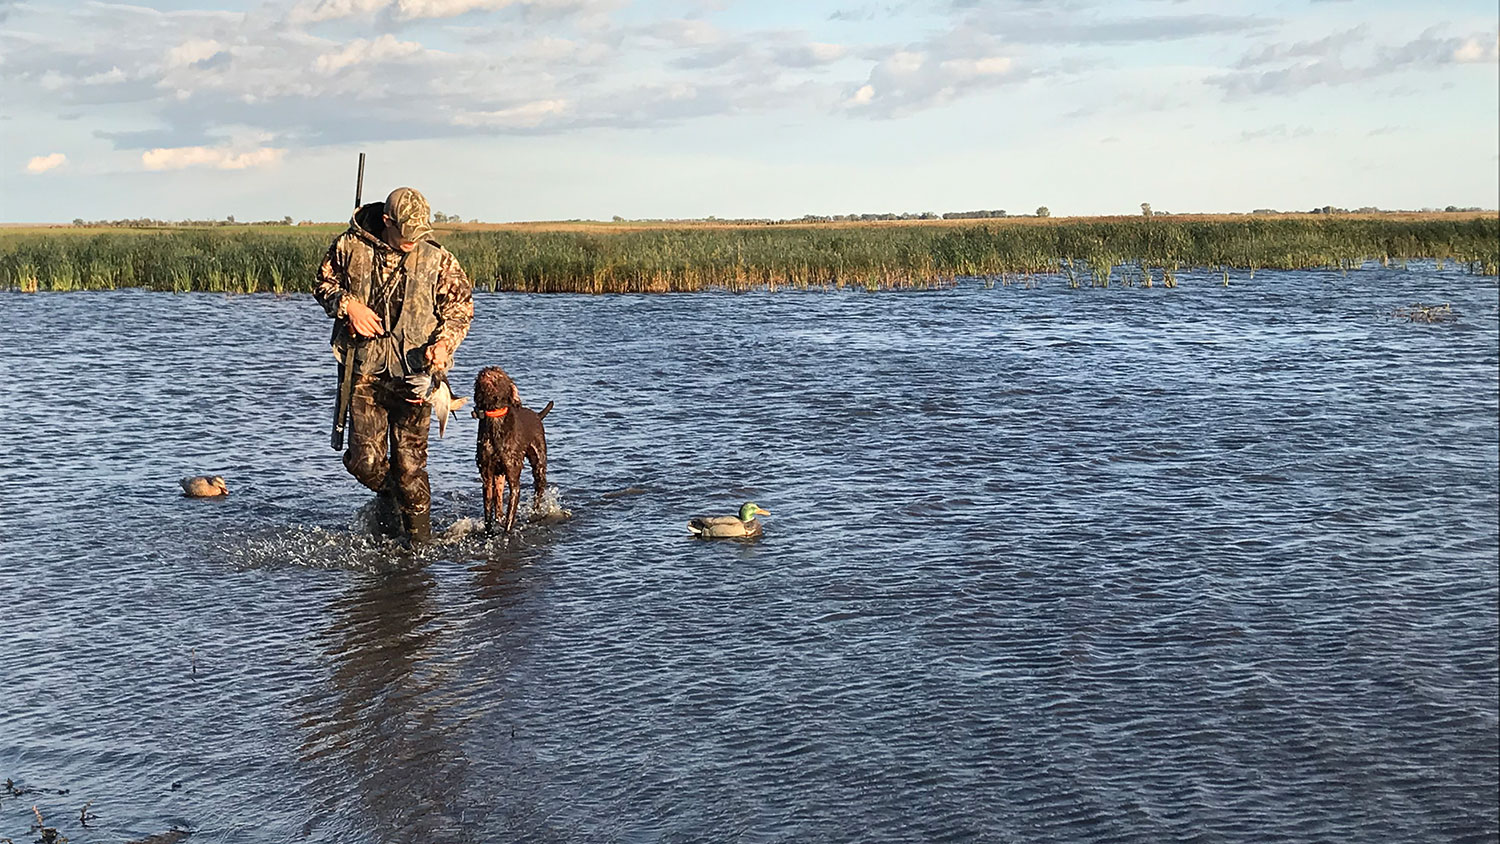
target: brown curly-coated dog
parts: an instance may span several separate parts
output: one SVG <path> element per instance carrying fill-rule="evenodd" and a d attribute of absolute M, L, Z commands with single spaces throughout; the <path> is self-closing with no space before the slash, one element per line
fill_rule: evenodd
<path fill-rule="evenodd" d="M 517 388 L 508 374 L 497 365 L 481 369 L 476 378 L 473 393 L 475 406 L 472 415 L 479 420 L 476 460 L 483 484 L 486 527 L 491 529 L 499 519 L 503 493 L 507 495 L 503 528 L 508 532 L 512 529 L 520 500 L 519 483 L 524 460 L 530 460 L 534 483 L 534 505 L 541 500 L 546 484 L 546 441 L 543 419 L 554 405 L 551 401 L 538 413 L 522 406 Z"/>

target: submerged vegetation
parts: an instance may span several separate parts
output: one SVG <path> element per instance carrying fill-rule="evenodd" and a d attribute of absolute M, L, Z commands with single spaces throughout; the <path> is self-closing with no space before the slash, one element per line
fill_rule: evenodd
<path fill-rule="evenodd" d="M 1395 318 L 1411 322 L 1434 323 L 1455 321 L 1457 317 L 1449 303 L 1438 305 L 1425 305 L 1420 302 L 1414 305 L 1398 308 L 1392 313 Z"/>
<path fill-rule="evenodd" d="M 1254 274 L 1257 269 L 1356 268 L 1372 260 L 1386 264 L 1430 259 L 1491 276 L 1500 271 L 1500 217 L 1489 214 L 1460 219 L 1328 218 L 1243 216 L 1204 218 L 1151 217 L 856 225 L 596 227 L 554 228 L 524 227 L 441 230 L 438 237 L 461 261 L 480 290 L 595 293 L 802 287 L 918 288 L 947 285 L 964 276 L 1034 285 L 1038 276 L 1059 276 L 1070 286 L 1176 286 L 1179 271 L 1209 268 L 1229 283 L 1230 272 Z M 298 292 L 310 290 L 313 270 L 340 225 L 233 229 L 81 230 L 0 230 L 0 287 L 29 291 L 140 287 L 173 291 Z"/>

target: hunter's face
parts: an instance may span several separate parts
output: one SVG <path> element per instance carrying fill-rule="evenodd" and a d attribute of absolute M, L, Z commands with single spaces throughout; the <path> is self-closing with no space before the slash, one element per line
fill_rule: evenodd
<path fill-rule="evenodd" d="M 391 218 L 387 216 L 384 217 L 385 225 L 385 239 L 389 244 L 403 252 L 411 252 L 416 246 L 416 241 L 402 240 L 399 229 Z"/>

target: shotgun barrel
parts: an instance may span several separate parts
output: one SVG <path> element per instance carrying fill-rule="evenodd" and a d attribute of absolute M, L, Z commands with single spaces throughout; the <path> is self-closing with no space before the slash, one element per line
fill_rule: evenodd
<path fill-rule="evenodd" d="M 360 152 L 358 162 L 358 168 L 354 206 L 357 209 L 362 203 L 362 185 L 365 166 L 365 153 Z"/>
<path fill-rule="evenodd" d="M 331 445 L 334 450 L 341 451 L 344 446 L 345 433 L 352 403 L 352 391 L 354 379 L 354 338 L 351 330 L 348 344 L 339 368 L 339 381 L 335 414 L 331 439 Z M 356 210 L 362 205 L 362 187 L 365 165 L 365 153 L 359 153 L 354 206 Z"/>

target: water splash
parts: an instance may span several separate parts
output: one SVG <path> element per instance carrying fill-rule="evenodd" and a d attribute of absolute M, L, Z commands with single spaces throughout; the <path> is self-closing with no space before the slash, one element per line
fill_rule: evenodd
<path fill-rule="evenodd" d="M 563 506 L 559 488 L 553 484 L 545 488 L 542 496 L 532 501 L 528 516 L 528 521 L 550 524 L 564 522 L 570 520 L 573 515 L 572 511 Z"/>
<path fill-rule="evenodd" d="M 380 537 L 364 531 L 337 530 L 315 525 L 292 525 L 257 534 L 226 534 L 217 549 L 235 570 L 274 569 L 292 567 L 377 573 L 401 570 L 420 564 L 420 549 L 415 550 L 398 539 Z"/>
<path fill-rule="evenodd" d="M 438 542 L 447 545 L 459 543 L 476 534 L 483 534 L 486 528 L 483 518 L 461 517 L 440 534 Z"/>

